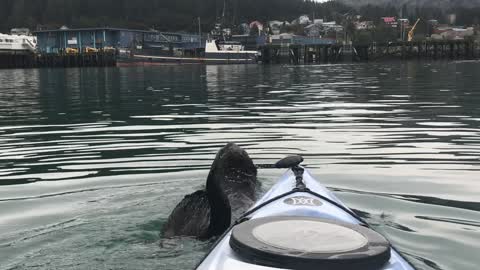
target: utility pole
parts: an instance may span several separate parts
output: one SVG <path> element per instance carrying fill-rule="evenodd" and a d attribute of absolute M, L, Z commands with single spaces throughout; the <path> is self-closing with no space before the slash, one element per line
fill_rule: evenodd
<path fill-rule="evenodd" d="M 224 0 L 223 6 L 222 17 L 221 23 L 223 24 L 225 23 L 224 19 L 225 20 L 226 4 L 226 0 Z"/>
<path fill-rule="evenodd" d="M 202 45 L 202 41 L 201 26 L 201 21 L 200 17 L 198 17 L 198 21 L 199 37 L 199 47 L 200 49 Z"/>

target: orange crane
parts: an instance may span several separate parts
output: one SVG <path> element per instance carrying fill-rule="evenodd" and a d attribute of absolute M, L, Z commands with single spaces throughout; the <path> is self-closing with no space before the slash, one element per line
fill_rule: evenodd
<path fill-rule="evenodd" d="M 416 28 L 417 25 L 421 19 L 419 17 L 415 23 L 412 28 L 408 33 L 408 42 L 411 42 L 413 40 L 414 32 Z"/>

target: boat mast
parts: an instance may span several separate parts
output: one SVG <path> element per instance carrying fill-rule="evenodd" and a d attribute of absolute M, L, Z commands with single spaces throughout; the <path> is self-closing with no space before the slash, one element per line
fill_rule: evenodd
<path fill-rule="evenodd" d="M 226 0 L 224 0 L 223 7 L 221 22 L 223 25 L 225 22 L 225 16 L 226 4 Z"/>

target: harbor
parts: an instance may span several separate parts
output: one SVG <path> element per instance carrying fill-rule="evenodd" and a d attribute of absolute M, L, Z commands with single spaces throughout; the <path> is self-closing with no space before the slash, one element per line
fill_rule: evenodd
<path fill-rule="evenodd" d="M 426 22 L 429 30 L 420 36 L 415 32 L 421 19 L 410 25 L 408 19 L 398 19 L 394 17 L 384 17 L 376 26 L 373 22 L 349 17 L 347 21 L 326 21 L 302 15 L 292 22 L 272 21 L 264 23 L 257 21 L 243 24 L 242 29 L 234 31 L 220 23 L 215 24 L 210 32 L 202 32 L 200 27 L 198 33 L 176 32 L 165 32 L 152 29 L 146 30 L 107 27 L 87 28 L 70 28 L 64 25 L 58 29 L 45 29 L 31 32 L 27 29 L 22 33 L 12 31 L 11 35 L 4 35 L 0 39 L 0 68 L 85 67 L 97 67 L 137 65 L 178 64 L 297 64 L 359 62 L 394 60 L 400 61 L 417 59 L 428 60 L 441 60 L 480 59 L 480 39 L 477 29 L 472 27 L 457 27 L 439 24 L 433 20 Z M 375 30 L 381 26 L 384 34 L 380 35 Z M 348 22 L 355 30 L 344 27 Z"/>

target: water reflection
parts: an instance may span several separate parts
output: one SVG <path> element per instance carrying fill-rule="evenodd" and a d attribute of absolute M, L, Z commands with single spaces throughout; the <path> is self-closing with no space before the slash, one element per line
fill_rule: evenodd
<path fill-rule="evenodd" d="M 218 148 L 228 141 L 234 141 L 246 147 L 257 163 L 272 163 L 286 154 L 299 153 L 305 156 L 309 169 L 337 193 L 349 205 L 385 234 L 421 269 L 470 270 L 476 258 L 480 209 L 478 199 L 479 184 L 476 180 L 480 163 L 480 92 L 480 79 L 476 73 L 478 62 L 443 63 L 411 62 L 399 64 L 358 64 L 307 66 L 204 66 L 198 65 L 97 69 L 0 70 L 0 224 L 6 230 L 0 236 L 0 251 L 12 267 L 31 268 L 44 255 L 60 265 L 60 258 L 53 255 L 72 248 L 86 248 L 83 257 L 76 260 L 82 268 L 99 266 L 91 262 L 100 247 L 104 247 L 111 259 L 103 262 L 110 268 L 123 261 L 117 253 L 131 259 L 130 268 L 150 269 L 161 264 L 164 269 L 189 268 L 203 255 L 205 246 L 194 241 L 181 241 L 172 245 L 186 245 L 186 250 L 173 248 L 174 254 L 153 245 L 151 231 L 159 228 L 171 209 L 181 197 L 204 184 L 207 170 Z M 112 234 L 128 231 L 151 239 L 145 246 L 129 234 L 113 239 L 96 229 L 99 225 L 110 228 Z M 60 231 L 61 227 L 72 244 L 57 243 L 46 248 L 41 241 L 57 241 Z M 280 172 L 265 170 L 260 173 L 267 188 Z M 90 249 L 73 236 L 79 233 L 93 239 Z M 136 260 L 127 255 L 129 241 L 135 242 L 133 253 L 140 259 Z M 463 250 L 456 261 L 445 259 L 456 250 Z M 155 224 L 154 228 L 139 225 L 132 228 L 132 224 Z M 30 252 L 35 255 L 29 260 L 25 258 Z M 36 236 L 24 240 L 23 234 Z M 96 209 L 95 214 L 85 209 Z"/>

